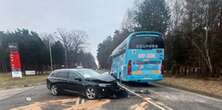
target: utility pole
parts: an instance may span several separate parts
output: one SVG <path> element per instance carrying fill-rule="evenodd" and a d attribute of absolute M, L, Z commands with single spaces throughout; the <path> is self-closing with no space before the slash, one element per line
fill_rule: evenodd
<path fill-rule="evenodd" d="M 53 71 L 53 67 L 52 56 L 51 45 L 49 40 L 49 47 L 50 59 L 50 65 L 51 71 Z"/>
<path fill-rule="evenodd" d="M 206 26 L 204 28 L 205 32 L 206 30 L 205 36 L 205 40 L 204 44 L 206 55 L 207 64 L 211 74 L 213 72 L 213 68 L 210 55 L 210 51 L 208 43 L 208 38 L 209 40 L 208 36 L 209 38 L 208 34 L 209 28 L 208 21 L 209 23 L 208 19 L 209 13 L 208 14 L 209 9 L 209 5 L 207 5 L 206 10 Z"/>
<path fill-rule="evenodd" d="M 205 28 L 204 26 L 205 34 L 205 44 L 207 44 L 208 40 L 208 24 Z"/>

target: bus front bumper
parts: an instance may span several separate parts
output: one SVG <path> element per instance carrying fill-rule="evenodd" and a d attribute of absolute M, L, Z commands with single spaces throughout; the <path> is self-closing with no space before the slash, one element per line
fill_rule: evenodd
<path fill-rule="evenodd" d="M 154 81 L 158 81 L 163 80 L 163 78 L 162 74 L 148 74 L 146 75 L 128 75 L 125 80 L 126 81 L 134 81 L 145 82 Z"/>

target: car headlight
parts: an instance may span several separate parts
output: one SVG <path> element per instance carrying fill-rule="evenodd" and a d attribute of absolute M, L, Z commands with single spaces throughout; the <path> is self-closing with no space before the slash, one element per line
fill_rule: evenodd
<path fill-rule="evenodd" d="M 110 84 L 101 83 L 97 85 L 101 86 L 99 87 L 106 87 L 110 85 Z"/>

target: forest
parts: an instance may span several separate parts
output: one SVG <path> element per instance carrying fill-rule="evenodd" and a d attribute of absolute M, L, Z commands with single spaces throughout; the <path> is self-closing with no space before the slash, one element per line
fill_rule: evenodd
<path fill-rule="evenodd" d="M 122 24 L 122 28 L 115 31 L 112 36 L 107 36 L 105 40 L 101 42 L 98 46 L 97 52 L 97 58 L 99 62 L 101 68 L 106 69 L 110 69 L 111 61 L 110 54 L 130 33 L 138 31 L 156 31 L 160 32 L 164 34 L 165 48 L 165 56 L 164 67 L 166 75 L 180 76 L 193 77 L 208 77 L 217 78 L 222 77 L 222 21 L 222 0 L 173 0 L 169 1 L 163 0 L 144 0 L 142 1 L 136 1 L 133 7 L 128 10 L 127 14 L 124 18 Z"/>
<path fill-rule="evenodd" d="M 0 32 L 0 72 L 8 72 L 12 69 L 10 69 L 9 54 L 9 50 L 8 46 L 10 43 L 14 43 L 18 45 L 18 49 L 20 54 L 21 59 L 22 69 L 23 71 L 28 70 L 36 70 L 37 72 L 41 72 L 50 70 L 52 65 L 53 70 L 54 69 L 61 68 L 68 68 L 80 66 L 91 68 L 96 68 L 96 65 L 95 60 L 92 54 L 84 49 L 87 47 L 86 42 L 86 40 L 85 40 L 87 36 L 86 32 L 77 30 L 73 31 L 67 31 L 64 29 L 58 29 L 57 33 L 49 34 L 38 34 L 37 32 L 31 31 L 27 29 L 18 29 L 14 31 Z M 51 66 L 50 59 L 50 50 L 51 49 L 52 60 L 52 64 Z"/>

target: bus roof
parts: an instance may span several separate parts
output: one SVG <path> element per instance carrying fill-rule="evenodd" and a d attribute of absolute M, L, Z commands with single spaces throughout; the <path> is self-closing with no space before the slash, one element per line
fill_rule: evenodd
<path fill-rule="evenodd" d="M 157 36 L 155 37 L 161 37 L 163 35 L 161 33 L 153 31 L 142 31 L 138 32 L 134 32 L 129 35 L 130 40 L 133 36 L 140 35 L 147 35 L 148 34 L 156 36 L 155 35 Z"/>

